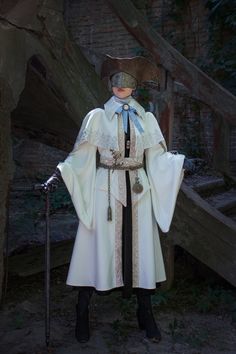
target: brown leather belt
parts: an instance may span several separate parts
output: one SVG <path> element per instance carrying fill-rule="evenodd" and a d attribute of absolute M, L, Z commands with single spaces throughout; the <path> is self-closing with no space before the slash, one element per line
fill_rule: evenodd
<path fill-rule="evenodd" d="M 98 167 L 100 167 L 111 170 L 136 170 L 141 168 L 144 167 L 144 166 L 143 162 L 136 165 L 129 165 L 115 164 L 109 165 L 99 162 L 98 165 Z"/>

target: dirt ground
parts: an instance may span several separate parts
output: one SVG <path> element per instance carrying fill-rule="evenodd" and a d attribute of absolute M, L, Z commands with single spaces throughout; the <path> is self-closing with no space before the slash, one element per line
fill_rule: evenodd
<path fill-rule="evenodd" d="M 236 290 L 218 278 L 209 278 L 205 279 L 196 275 L 191 267 L 186 274 L 186 268 L 183 263 L 178 265 L 178 269 L 174 287 L 169 291 L 158 289 L 153 297 L 155 315 L 162 332 L 162 341 L 157 344 L 152 343 L 145 338 L 145 333 L 138 329 L 135 315 L 136 309 L 136 300 L 134 296 L 129 300 L 122 299 L 119 292 L 114 292 L 108 296 L 99 296 L 94 293 L 91 304 L 91 340 L 86 344 L 79 344 L 74 337 L 75 307 L 77 296 L 77 289 L 65 285 L 67 266 L 60 267 L 52 271 L 51 290 L 51 345 L 47 349 L 45 345 L 43 281 L 43 274 L 24 278 L 10 277 L 9 282 L 7 296 L 0 313 L 0 354 L 69 354 L 80 353 L 103 354 L 107 353 L 116 354 L 142 354 L 146 353 L 175 354 L 236 354 Z"/>

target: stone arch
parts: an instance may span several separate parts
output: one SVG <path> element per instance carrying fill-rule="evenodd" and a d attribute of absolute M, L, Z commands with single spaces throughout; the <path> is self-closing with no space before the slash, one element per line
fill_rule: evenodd
<path fill-rule="evenodd" d="M 79 127 L 79 122 L 76 123 L 72 118 L 72 116 L 68 110 L 67 102 L 57 82 L 55 82 L 53 76 L 44 59 L 40 54 L 34 54 L 27 61 L 25 76 L 25 84 L 23 90 L 19 95 L 19 99 L 15 108 L 11 114 L 13 131 L 17 130 L 34 132 L 34 136 L 38 140 L 54 146 L 61 145 L 62 149 L 69 150 L 75 138 Z"/>
<path fill-rule="evenodd" d="M 41 1 L 26 0 L 22 2 L 15 1 L 4 2 L 0 8 L 0 34 L 1 50 L 0 75 L 0 193 L 2 197 L 0 211 L 0 298 L 3 275 L 3 247 L 6 231 L 6 218 L 9 184 L 13 175 L 13 167 L 11 139 L 11 135 L 15 128 L 35 131 L 38 140 L 47 139 L 47 143 L 54 144 L 66 139 L 65 150 L 68 150 L 72 143 L 84 116 L 90 109 L 100 106 L 108 97 L 108 92 L 98 76 L 77 45 L 71 41 L 63 24 L 63 14 L 62 1 Z"/>

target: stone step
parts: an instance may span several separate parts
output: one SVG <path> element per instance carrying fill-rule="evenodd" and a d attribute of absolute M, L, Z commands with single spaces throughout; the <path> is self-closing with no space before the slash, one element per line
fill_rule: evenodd
<path fill-rule="evenodd" d="M 194 185 L 193 187 L 195 191 L 201 194 L 211 191 L 212 193 L 213 189 L 215 192 L 223 189 L 224 191 L 225 186 L 225 182 L 223 178 L 215 178 L 213 177 L 212 179 L 200 182 Z"/>
<path fill-rule="evenodd" d="M 212 195 L 205 199 L 210 204 L 217 209 L 223 213 L 226 213 L 235 208 L 236 208 L 236 189 L 234 188 L 232 188 L 232 189 L 216 195 Z"/>

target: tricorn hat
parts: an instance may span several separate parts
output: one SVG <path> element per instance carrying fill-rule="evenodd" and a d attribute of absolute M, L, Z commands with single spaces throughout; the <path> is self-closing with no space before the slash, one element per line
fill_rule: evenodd
<path fill-rule="evenodd" d="M 139 84 L 146 81 L 151 81 L 158 82 L 158 74 L 159 72 L 158 67 L 146 58 L 141 56 L 138 56 L 126 58 L 113 57 L 108 55 L 106 55 L 105 59 L 102 64 L 101 71 L 101 78 L 108 81 L 114 73 L 123 72 L 129 74 L 135 78 Z"/>

